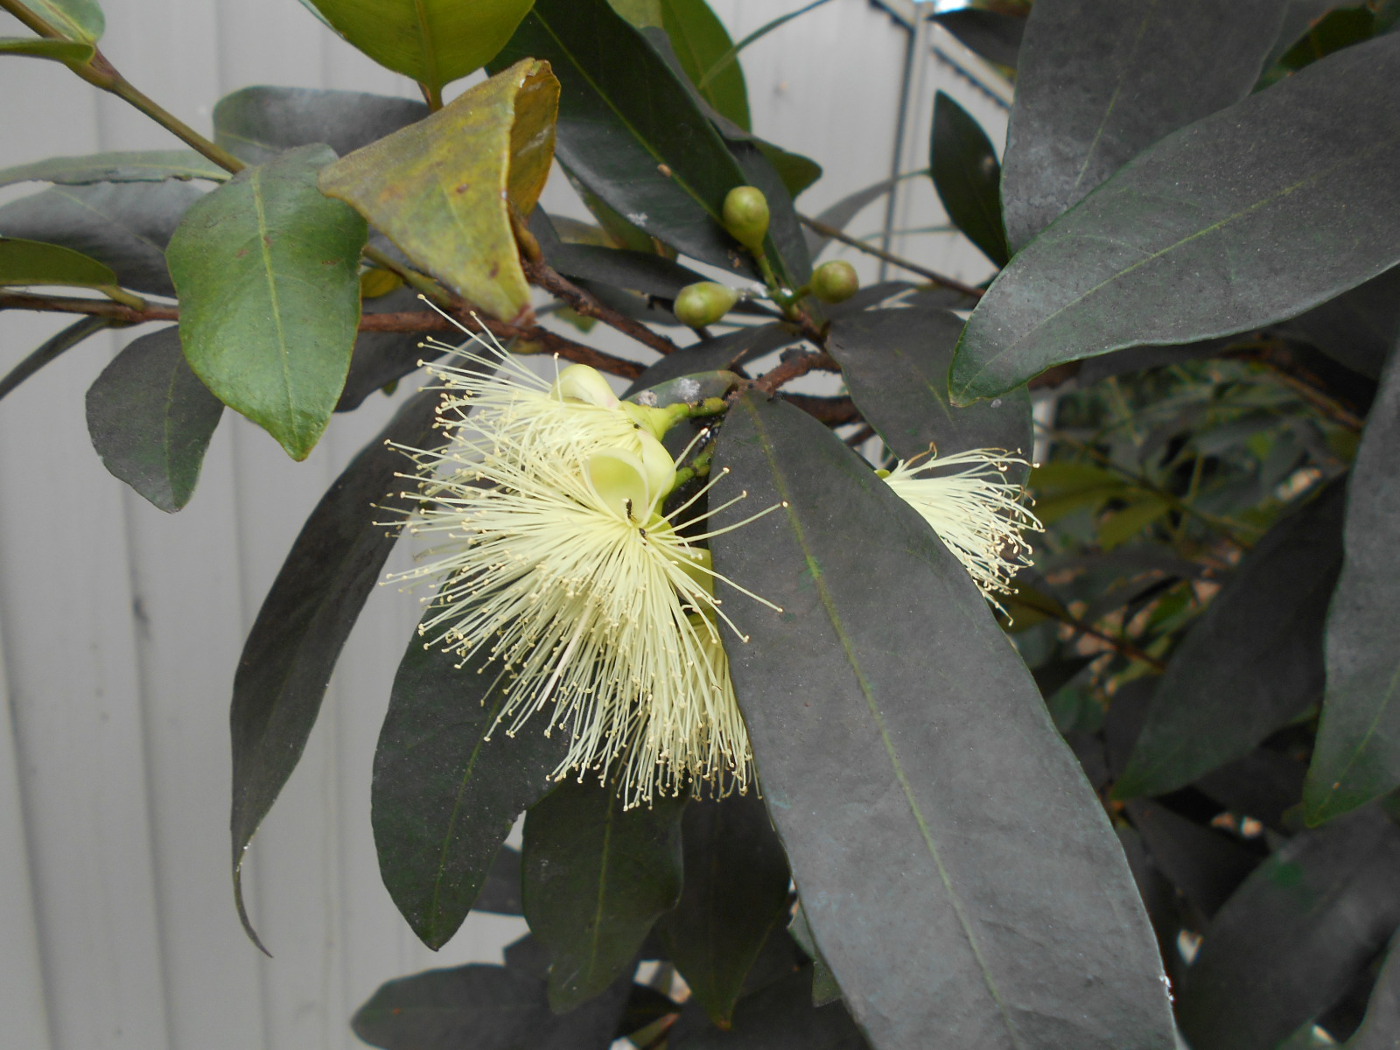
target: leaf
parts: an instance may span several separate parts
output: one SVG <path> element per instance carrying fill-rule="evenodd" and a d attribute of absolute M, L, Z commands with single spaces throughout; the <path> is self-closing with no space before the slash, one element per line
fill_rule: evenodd
<path fill-rule="evenodd" d="M 946 383 L 955 345 L 962 330 L 962 320 L 947 311 L 919 309 L 874 310 L 833 321 L 828 349 L 840 365 L 851 395 L 869 423 L 901 460 L 927 454 L 932 445 L 942 455 L 982 448 L 996 448 L 1029 456 L 1032 446 L 1030 393 L 1023 387 L 991 402 L 965 407 L 953 406 L 949 401 Z"/>
<path fill-rule="evenodd" d="M 813 0 L 801 8 L 773 19 L 751 32 L 710 65 L 701 78 L 699 86 L 704 88 L 725 73 L 729 65 L 736 62 L 739 52 L 788 22 L 803 15 L 825 3 L 827 0 Z"/>
<path fill-rule="evenodd" d="M 640 32 L 614 13 L 605 0 L 538 0 L 513 39 L 490 65 L 497 70 L 528 55 L 549 61 L 561 85 L 557 153 L 564 166 L 593 193 L 644 231 L 694 258 L 731 269 L 738 246 L 722 228 L 720 218 L 726 193 L 747 180 L 723 139 L 690 96 L 689 89 Z"/>
<path fill-rule="evenodd" d="M 1400 356 L 1392 352 L 1362 435 L 1348 488 L 1341 576 L 1326 615 L 1326 691 L 1315 749 L 1304 790 L 1305 815 L 1310 825 L 1324 822 L 1400 786 L 1400 659 L 1393 642 L 1400 611 L 1393 571 L 1397 534 L 1400 530 L 1400 490 L 1396 477 L 1400 436 Z"/>
<path fill-rule="evenodd" d="M 382 880 L 407 923 L 427 946 L 437 951 L 455 934 L 485 884 L 495 857 L 519 815 L 555 787 L 551 775 L 568 750 L 567 734 L 546 735 L 542 724 L 528 724 L 513 735 L 495 725 L 504 700 L 498 668 L 478 659 L 459 667 L 459 658 L 414 636 L 399 666 L 375 756 L 372 796 L 372 817 Z"/>
<path fill-rule="evenodd" d="M 1333 486 L 1302 510 L 1282 520 L 1247 556 L 1174 653 L 1156 690 L 1146 724 L 1114 792 L 1118 798 L 1163 794 L 1188 784 L 1209 771 L 1250 753 L 1262 740 L 1319 701 L 1324 683 L 1322 636 L 1324 615 L 1341 566 L 1341 532 L 1345 496 L 1342 486 Z"/>
<path fill-rule="evenodd" d="M 0 207 L 0 234 L 59 244 L 91 256 L 112 268 L 122 286 L 142 292 L 172 297 L 176 294 L 166 264 L 165 249 L 180 220 L 191 205 L 205 196 L 201 189 L 184 182 L 165 182 L 157 184 L 102 184 L 90 186 L 54 187 Z"/>
<path fill-rule="evenodd" d="M 1371 993 L 1363 1023 L 1350 1039 L 1342 1045 L 1342 1050 L 1394 1050 L 1396 1033 L 1400 1031 L 1400 936 L 1393 936 L 1382 968 Z"/>
<path fill-rule="evenodd" d="M 208 444 L 225 407 L 196 377 L 184 359 L 176 326 L 171 326 L 135 338 L 112 360 L 86 392 L 86 412 L 89 436 L 108 470 L 161 510 L 172 513 L 182 508 L 192 496 Z"/>
<path fill-rule="evenodd" d="M 508 967 L 473 964 L 454 969 L 429 971 L 385 983 L 357 1012 L 351 1024 L 356 1035 L 371 1045 L 392 1050 L 570 1050 L 607 1050 L 631 988 L 630 980 L 572 1013 L 557 1015 L 551 1011 L 542 978 Z"/>
<path fill-rule="evenodd" d="M 510 209 L 524 217 L 532 210 L 545 183 L 553 153 L 553 133 L 559 86 L 544 63 L 524 61 L 468 90 L 439 112 L 345 157 L 324 170 L 319 184 L 325 193 L 350 203 L 414 261 L 486 312 L 510 322 L 529 314 L 531 294 L 519 261 Z"/>
<path fill-rule="evenodd" d="M 728 799 L 690 803 L 683 818 L 684 888 L 677 907 L 661 918 L 657 928 L 668 954 L 694 995 L 716 1024 L 728 1026 L 747 977 L 770 934 L 785 924 L 789 907 L 787 862 L 761 800 L 753 796 L 732 796 Z"/>
<path fill-rule="evenodd" d="M 991 63 L 1014 69 L 1019 62 L 1019 52 L 1025 30 L 1026 16 L 968 7 L 932 15 L 931 20 L 949 32 L 963 45 Z"/>
<path fill-rule="evenodd" d="M 509 846 L 502 846 L 492 862 L 473 907 L 474 911 L 510 915 L 523 915 L 522 890 L 522 863 L 519 851 Z"/>
<path fill-rule="evenodd" d="M 487 63 L 506 43 L 532 5 L 528 0 L 309 0 L 328 23 L 350 43 L 382 66 L 424 84 L 435 96 L 444 85 L 472 73 Z"/>
<path fill-rule="evenodd" d="M 694 343 L 660 359 L 648 367 L 628 388 L 624 396 L 631 398 L 639 391 L 646 390 L 675 378 L 720 370 L 733 370 L 744 362 L 801 340 L 802 336 L 777 323 L 746 327 L 719 337 Z"/>
<path fill-rule="evenodd" d="M 335 410 L 341 412 L 355 409 L 372 395 L 417 370 L 421 362 L 436 355 L 434 347 L 422 345 L 422 332 L 361 331 L 355 341 L 348 375 Z M 362 299 L 363 316 L 384 312 L 420 311 L 425 308 L 416 291 L 409 287 L 401 287 L 382 297 Z"/>
<path fill-rule="evenodd" d="M 710 105 L 719 113 L 747 131 L 752 129 L 744 75 L 737 61 L 730 62 L 701 88 L 700 81 L 710 67 L 731 49 L 733 42 L 723 24 L 704 0 L 660 0 L 662 25 L 687 75 Z"/>
<path fill-rule="evenodd" d="M 857 1023 L 880 1050 L 925 1049 L 932 1031 L 948 1046 L 995 1048 L 1171 1048 L 1174 1040 L 1155 945 L 1125 862 L 1100 806 L 1054 727 L 1028 672 L 997 626 L 969 575 L 914 511 L 828 429 L 791 406 L 746 396 L 736 401 L 719 439 L 715 468 L 733 472 L 716 497 L 748 492 L 748 498 L 716 515 L 716 529 L 786 500 L 781 510 L 711 540 L 716 572 L 783 608 L 780 615 L 721 584 L 727 614 L 751 641 L 726 645 L 770 814 L 786 849 L 806 916 Z M 1054 848 L 1042 836 L 1053 827 Z"/>
<path fill-rule="evenodd" d="M 56 359 L 63 353 L 92 335 L 111 327 L 111 322 L 103 317 L 86 316 L 63 329 L 42 344 L 22 360 L 0 379 L 0 399 L 2 399 L 46 365 Z"/>
<path fill-rule="evenodd" d="M 1260 862 L 1261 857 L 1234 838 L 1212 828 L 1205 827 L 1157 803 L 1139 799 L 1126 806 L 1134 826 L 1139 832 L 1156 866 L 1206 918 L 1212 917 Z"/>
<path fill-rule="evenodd" d="M 105 28 L 105 18 L 97 0 L 17 0 L 18 8 L 40 18 L 67 39 L 94 44 L 102 35 Z M 29 24 L 29 20 L 18 12 L 12 12 L 19 18 Z"/>
<path fill-rule="evenodd" d="M 327 144 L 341 157 L 425 118 L 430 112 L 423 102 L 359 92 L 264 86 L 254 86 L 225 95 L 216 105 L 212 117 L 216 143 L 250 164 L 262 164 L 287 149 L 318 143 Z"/>
<path fill-rule="evenodd" d="M 366 223 L 346 205 L 324 198 L 315 187 L 316 174 L 333 156 L 324 145 L 292 150 L 265 164 L 246 168 L 192 207 L 171 239 L 167 260 L 181 299 L 180 334 L 190 366 L 219 399 L 267 430 L 295 460 L 305 459 L 320 438 L 344 386 L 360 317 L 358 258 L 366 238 Z"/>
<path fill-rule="evenodd" d="M 1135 159 L 1019 254 L 992 285 L 967 323 L 950 386 L 957 401 L 993 396 L 1062 361 L 1094 356 L 1131 345 L 1182 343 L 1243 331 L 1296 314 L 1374 276 L 1396 262 L 1400 231 L 1400 188 L 1390 176 L 1400 162 L 1400 36 L 1391 35 L 1335 54 L 1258 94 L 1173 134 Z"/>
<path fill-rule="evenodd" d="M 118 284 L 117 276 L 110 267 L 82 253 L 59 245 L 33 240 L 13 238 L 0 238 L 0 286 L 53 285 L 68 285 L 98 288 L 112 288 Z"/>
<path fill-rule="evenodd" d="M 865 1050 L 869 1046 L 844 1006 L 838 1002 L 822 1007 L 813 1007 L 812 969 L 807 967 L 741 1000 L 730 1028 L 722 1030 L 707 1022 L 699 1003 L 691 1003 L 683 1010 L 668 1045 L 675 1050 Z"/>
<path fill-rule="evenodd" d="M 90 42 L 64 40 L 45 38 L 18 38 L 0 37 L 0 54 L 13 54 L 48 59 L 75 66 L 85 64 L 91 59 L 97 49 Z"/>
<path fill-rule="evenodd" d="M 930 153 L 930 171 L 937 193 L 949 218 L 997 267 L 1004 267 L 1010 256 L 1002 221 L 999 193 L 1001 168 L 990 140 L 977 121 L 942 90 L 936 93 Z"/>
<path fill-rule="evenodd" d="M 1286 328 L 1296 330 L 1334 360 L 1368 378 L 1378 379 L 1391 348 L 1400 338 L 1400 267 L 1393 267 L 1376 277 L 1309 311 L 1286 323 Z"/>
<path fill-rule="evenodd" d="M 1017 70 L 1016 95 L 1009 122 L 1002 185 L 1007 240 L 1014 252 L 1134 156 L 1172 131 L 1244 99 L 1253 87 L 1281 22 L 1285 0 L 1241 0 L 1224 6 L 1207 0 L 1178 0 L 1170 4 L 1125 5 L 1109 0 L 1053 0 L 1035 6 L 1027 22 Z"/>
<path fill-rule="evenodd" d="M 231 722 L 233 749 L 232 856 L 236 900 L 245 928 L 256 941 L 241 898 L 241 865 L 249 842 L 299 760 L 315 721 L 333 667 L 367 596 L 376 583 L 399 529 L 374 522 L 388 520 L 410 505 L 397 497 L 386 497 L 404 463 L 402 454 L 385 446 L 386 441 L 419 448 L 433 440 L 438 391 L 426 391 L 405 403 L 382 433 L 353 459 L 307 519 L 266 597 L 246 641 L 234 683 Z"/>
<path fill-rule="evenodd" d="M 828 207 L 816 217 L 816 222 L 843 231 L 845 226 L 870 204 L 889 193 L 903 180 L 927 173 L 921 170 L 885 179 L 847 195 Z M 820 253 L 831 238 L 808 227 L 805 234 L 810 254 L 815 258 Z"/>
<path fill-rule="evenodd" d="M 533 934 L 549 948 L 552 964 L 549 979 L 549 1002 L 555 1011 L 569 1010 L 601 993 L 629 968 L 657 917 L 675 905 L 681 891 L 682 865 L 680 823 L 685 800 L 659 798 L 651 808 L 624 809 L 615 785 L 566 781 L 526 815 L 523 850 L 525 915 Z"/>
<path fill-rule="evenodd" d="M 1400 920 L 1400 830 L 1378 812 L 1351 815 L 1328 827 L 1300 834 L 1260 865 L 1216 916 L 1190 969 L 1178 999 L 1178 1021 L 1193 1050 L 1271 1050 L 1303 1022 L 1319 1015 L 1342 996 L 1389 939 Z"/>
<path fill-rule="evenodd" d="M 692 283 L 707 280 L 705 275 L 654 253 L 562 242 L 544 253 L 555 270 L 568 276 L 595 281 L 665 299 L 674 299 L 681 289 Z"/>
<path fill-rule="evenodd" d="M 55 157 L 0 170 L 0 187 L 32 180 L 69 185 L 78 185 L 107 182 L 161 182 L 167 179 L 225 181 L 230 174 L 191 149 L 154 151 L 118 151 L 78 156 Z"/>

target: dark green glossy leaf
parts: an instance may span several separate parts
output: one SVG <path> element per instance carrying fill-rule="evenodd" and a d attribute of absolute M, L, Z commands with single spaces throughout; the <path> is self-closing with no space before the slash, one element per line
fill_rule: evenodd
<path fill-rule="evenodd" d="M 715 465 L 733 472 L 718 494 L 748 492 L 748 498 L 715 516 L 718 528 L 785 500 L 782 509 L 712 541 L 716 570 L 783 608 L 781 615 L 721 585 L 726 611 L 751 641 L 726 645 L 770 814 L 785 846 L 808 921 L 857 1021 L 880 1050 L 927 1049 L 931 1031 L 950 1046 L 993 1048 L 1171 1048 L 1173 1036 L 1156 947 L 1120 849 L 1099 804 L 1047 715 L 1031 677 L 1001 632 L 967 573 L 916 514 L 828 429 L 789 405 L 744 396 L 735 404 L 722 432 Z"/>
<path fill-rule="evenodd" d="M 673 299 L 685 285 L 709 279 L 698 272 L 654 253 L 561 242 L 551 250 L 546 250 L 546 258 L 554 268 L 567 276 L 600 282 L 652 296 Z"/>
<path fill-rule="evenodd" d="M 932 20 L 952 34 L 962 44 L 991 63 L 1015 69 L 1018 63 L 1020 49 L 1025 30 L 1026 17 L 1003 12 L 986 10 L 969 7 L 933 15 Z"/>
<path fill-rule="evenodd" d="M 33 239 L 64 245 L 101 261 L 114 270 L 122 286 L 142 292 L 174 297 L 175 291 L 167 269 L 164 250 L 186 210 L 204 195 L 200 188 L 185 182 L 172 181 L 155 184 L 101 184 L 89 186 L 57 186 L 0 207 L 0 235 Z"/>
<path fill-rule="evenodd" d="M 103 318 L 89 316 L 80 319 L 57 333 L 24 358 L 0 379 L 0 399 L 4 398 L 22 383 L 66 351 L 92 335 L 111 327 L 111 322 Z"/>
<path fill-rule="evenodd" d="M 480 69 L 505 44 L 531 6 L 530 0 L 368 0 L 309 0 L 324 19 L 353 45 L 375 61 L 438 92 L 442 86 Z"/>
<path fill-rule="evenodd" d="M 794 199 L 821 178 L 824 169 L 817 162 L 806 156 L 785 150 L 778 146 L 760 139 L 753 139 L 754 142 L 776 171 L 788 194 Z"/>
<path fill-rule="evenodd" d="M 662 358 L 650 366 L 628 389 L 624 396 L 632 397 L 638 391 L 645 390 L 678 377 L 720 370 L 732 370 L 746 361 L 799 341 L 801 336 L 780 324 L 774 323 L 749 327 L 709 340 L 700 341 Z"/>
<path fill-rule="evenodd" d="M 1262 857 L 1223 832 L 1196 823 L 1157 803 L 1140 800 L 1128 803 L 1127 810 L 1156 866 L 1204 917 L 1213 916 L 1261 861 Z"/>
<path fill-rule="evenodd" d="M 1173 131 L 1247 97 L 1281 23 L 1285 0 L 1239 0 L 1223 6 L 1210 0 L 1177 0 L 1170 4 L 1124 4 L 1111 0 L 1050 0 L 1031 9 L 1018 64 L 1016 94 L 1009 123 L 1002 190 L 1008 244 L 1016 251 L 1139 152 Z"/>
<path fill-rule="evenodd" d="M 174 513 L 184 506 L 192 496 L 206 450 L 224 407 L 194 375 L 184 358 L 176 326 L 172 326 L 135 338 L 115 357 L 86 392 L 87 425 L 92 442 L 108 470 L 161 510 Z"/>
<path fill-rule="evenodd" d="M 370 1045 L 391 1050 L 548 1050 L 605 1050 L 609 1047 L 631 987 L 630 979 L 574 1012 L 558 1015 L 551 1011 L 543 978 L 514 968 L 474 964 L 455 969 L 430 971 L 388 982 L 357 1012 L 351 1024 L 356 1035 Z"/>
<path fill-rule="evenodd" d="M 116 273 L 105 264 L 78 251 L 59 245 L 36 240 L 0 237 L 0 286 L 53 285 L 68 285 L 99 288 L 116 286 L 118 281 Z"/>
<path fill-rule="evenodd" d="M 575 177 L 633 224 L 692 257 L 730 269 L 737 246 L 720 224 L 723 199 L 730 189 L 745 182 L 744 172 L 728 151 L 726 143 L 692 99 L 687 86 L 639 32 L 614 12 L 605 0 L 539 0 L 510 43 L 490 65 L 496 70 L 527 56 L 549 61 L 561 84 L 557 155 Z"/>
<path fill-rule="evenodd" d="M 360 92 L 265 86 L 255 86 L 236 91 L 222 98 L 214 108 L 213 123 L 216 143 L 250 164 L 263 163 L 284 150 L 315 143 L 326 143 L 341 157 L 426 117 L 430 110 L 421 102 Z"/>
<path fill-rule="evenodd" d="M 998 267 L 1004 266 L 1010 255 L 1003 226 L 999 193 L 1001 168 L 991 141 L 976 120 L 943 91 L 936 94 L 930 155 L 932 179 L 945 211 L 954 224 Z"/>
<path fill-rule="evenodd" d="M 676 909 L 666 914 L 657 926 L 664 946 L 695 997 L 717 1024 L 728 1024 L 747 977 L 769 935 L 787 921 L 789 869 L 761 799 L 754 796 L 736 796 L 720 801 L 695 802 L 688 806 L 683 820 L 684 888 Z"/>
<path fill-rule="evenodd" d="M 1262 747 L 1243 758 L 1227 764 L 1199 778 L 1193 786 L 1219 802 L 1223 808 L 1233 813 L 1258 819 L 1267 827 L 1282 834 L 1290 834 L 1297 830 L 1295 809 L 1301 801 L 1306 766 L 1302 760 Z"/>
<path fill-rule="evenodd" d="M 385 441 L 425 448 L 433 439 L 438 391 L 425 391 L 406 403 L 380 435 L 352 460 L 306 521 L 265 599 L 246 642 L 235 678 L 230 720 L 233 740 L 233 798 L 231 823 L 235 893 L 244 926 L 252 933 L 241 897 L 241 864 L 250 840 L 298 762 L 315 721 L 335 662 L 396 538 L 398 529 L 381 524 L 409 506 L 400 498 L 388 496 L 405 462 L 402 454 L 385 446 Z"/>
<path fill-rule="evenodd" d="M 157 151 L 120 151 L 78 156 L 56 157 L 0 170 L 0 187 L 30 180 L 68 185 L 80 185 L 104 182 L 161 182 L 167 179 L 225 181 L 229 173 L 194 151 L 186 149 Z"/>
<path fill-rule="evenodd" d="M 518 816 L 555 786 L 550 776 L 568 750 L 567 733 L 545 734 L 543 724 L 529 723 L 513 736 L 494 724 L 505 701 L 497 668 L 476 659 L 460 667 L 458 657 L 413 637 L 399 667 L 375 756 L 372 795 L 372 817 L 382 880 L 410 927 L 429 948 L 440 949 L 457 931 L 487 880 L 494 859 Z"/>
<path fill-rule="evenodd" d="M 1283 520 L 1251 551 L 1175 652 L 1156 690 L 1148 720 L 1114 793 L 1120 798 L 1162 794 L 1185 785 L 1220 765 L 1249 753 L 1270 734 L 1320 701 L 1324 680 L 1322 637 L 1327 605 L 1341 567 L 1341 534 L 1346 492 L 1335 485 L 1301 511 Z"/>
<path fill-rule="evenodd" d="M 978 448 L 997 448 L 1028 456 L 1032 446 L 1031 408 L 1028 390 L 1020 388 L 990 402 L 964 407 L 951 406 L 947 390 L 948 372 L 963 324 L 960 318 L 946 311 L 915 309 L 875 310 L 833 321 L 828 349 L 841 366 L 850 393 L 868 421 L 900 459 L 926 454 L 931 446 L 946 455 Z"/>
<path fill-rule="evenodd" d="M 526 814 L 523 849 L 525 914 L 533 934 L 550 949 L 549 1001 L 555 1010 L 568 1010 L 601 993 L 629 968 L 657 917 L 675 905 L 681 891 L 682 863 L 680 824 L 685 800 L 658 799 L 651 808 L 625 809 L 615 785 L 567 781 Z"/>
<path fill-rule="evenodd" d="M 1342 1046 L 1342 1050 L 1394 1050 L 1397 1035 L 1400 1031 L 1400 936 L 1393 936 L 1384 965 L 1371 993 L 1364 1020 L 1359 1029 Z"/>
<path fill-rule="evenodd" d="M 1371 379 L 1378 379 L 1391 348 L 1400 336 L 1400 267 L 1395 267 L 1286 323 L 1286 329 L 1296 330 L 1334 360 Z"/>
<path fill-rule="evenodd" d="M 669 1044 L 674 1050 L 864 1050 L 868 1045 L 845 1007 L 840 1002 L 818 1008 L 813 1006 L 812 969 L 808 967 L 740 1000 L 730 1029 L 724 1031 L 708 1021 L 696 1002 L 686 1007 L 674 1029 Z"/>
<path fill-rule="evenodd" d="M 104 34 L 105 20 L 103 12 L 96 0 L 18 0 L 17 6 L 23 11 L 27 11 L 38 17 L 67 39 L 94 43 Z"/>
<path fill-rule="evenodd" d="M 1400 921 L 1400 831 L 1382 814 L 1372 811 L 1351 816 L 1325 828 L 1302 833 L 1263 863 L 1245 882 L 1212 922 L 1178 999 L 1178 1021 L 1193 1050 L 1271 1050 L 1307 1019 L 1317 1016 L 1338 1000 L 1385 944 Z"/>
<path fill-rule="evenodd" d="M 685 72 L 709 104 L 718 112 L 744 129 L 751 130 L 751 124 L 745 79 L 738 61 L 730 62 L 702 87 L 697 86 L 711 66 L 731 49 L 733 42 L 723 24 L 704 0 L 660 0 L 662 25 Z"/>
<path fill-rule="evenodd" d="M 1272 48 L 1266 57 L 1264 65 L 1266 71 L 1276 63 L 1308 30 L 1311 24 L 1325 16 L 1333 8 L 1339 6 L 1338 0 L 1288 0 L 1280 27 Z"/>
<path fill-rule="evenodd" d="M 509 915 L 523 915 L 522 887 L 523 879 L 521 857 L 519 851 L 509 846 L 502 846 L 492 862 L 473 907 L 477 911 Z"/>
<path fill-rule="evenodd" d="M 1348 489 L 1342 573 L 1326 617 L 1326 693 L 1317 741 L 1304 793 L 1308 823 L 1319 823 L 1400 787 L 1400 657 L 1394 635 L 1400 623 L 1400 600 L 1395 591 L 1395 545 L 1400 534 L 1400 364 L 1400 355 L 1392 353 L 1361 439 Z"/>
<path fill-rule="evenodd" d="M 87 63 L 96 51 L 92 43 L 80 41 L 61 40 L 48 38 L 13 38 L 5 37 L 0 39 L 0 55 L 11 54 L 47 59 L 73 65 L 81 65 Z"/>
<path fill-rule="evenodd" d="M 247 168 L 192 207 L 171 240 L 167 260 L 182 300 L 180 332 L 187 359 L 196 373 L 223 402 L 265 428 L 294 459 L 304 459 L 319 440 L 344 387 L 360 317 L 359 254 L 366 240 L 366 223 L 350 207 L 323 196 L 316 187 L 317 172 L 334 157 L 325 146 L 310 146 L 291 151 L 265 164 Z"/>
<path fill-rule="evenodd" d="M 1400 255 L 1400 183 L 1391 176 L 1400 162 L 1400 35 L 1390 35 L 1328 57 L 1273 87 L 1175 133 L 1141 155 L 1019 253 L 980 301 L 964 333 L 950 388 L 960 401 L 993 396 L 1062 361 L 1097 355 L 1131 345 L 1185 343 L 1246 330 L 1292 316 L 1386 270 Z"/>

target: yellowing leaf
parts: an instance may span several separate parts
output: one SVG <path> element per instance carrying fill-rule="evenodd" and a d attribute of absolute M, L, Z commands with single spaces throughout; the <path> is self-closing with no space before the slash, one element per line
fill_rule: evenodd
<path fill-rule="evenodd" d="M 532 211 L 545 184 L 553 154 L 559 87 L 547 63 L 526 59 L 469 90 L 440 111 L 339 160 L 321 172 L 320 187 L 325 194 L 348 202 L 394 241 L 409 258 L 483 311 L 511 321 L 529 313 L 529 290 L 520 264 L 512 226 L 511 209 L 523 216 Z"/>

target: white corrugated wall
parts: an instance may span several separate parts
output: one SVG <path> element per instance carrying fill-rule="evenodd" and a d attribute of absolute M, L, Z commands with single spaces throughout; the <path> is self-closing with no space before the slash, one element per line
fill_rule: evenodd
<path fill-rule="evenodd" d="M 265 434 L 228 413 L 211 447 L 191 506 L 173 517 L 157 511 L 106 474 L 89 445 L 83 415 L 84 389 L 129 334 L 86 341 L 0 403 L 0 892 L 0 1005 L 5 1045 L 26 1050 L 308 1050 L 356 1046 L 345 1021 L 381 981 L 416 969 L 497 957 L 511 921 L 477 917 L 438 955 L 417 945 L 380 884 L 369 826 L 369 766 L 394 669 L 418 613 L 413 599 L 388 588 L 375 594 L 350 642 L 304 760 L 256 840 L 248 865 L 252 913 L 275 958 L 263 958 L 243 936 L 232 908 L 228 870 L 228 697 L 242 638 L 306 514 L 346 461 L 388 418 L 392 405 L 379 397 L 334 424 L 308 462 L 292 464 Z M 802 203 L 811 212 L 894 171 L 924 166 L 934 88 L 957 94 L 999 140 L 1005 108 L 933 53 L 934 44 L 971 70 L 979 65 L 955 44 L 921 29 L 909 69 L 911 5 L 834 0 L 755 44 L 744 57 L 758 132 L 823 162 L 827 176 Z M 410 84 L 360 58 L 292 0 L 107 0 L 104 51 L 131 79 L 195 127 L 206 128 L 214 101 L 231 90 L 259 83 L 411 94 Z M 57 154 L 173 146 L 173 140 L 121 102 L 98 94 L 57 65 L 7 56 L 0 64 L 0 168 Z M 981 279 L 987 267 L 944 236 L 894 237 L 894 246 L 962 278 Z M 0 316 L 0 373 L 8 369 L 66 321 L 10 313 Z M 794 0 L 720 0 L 713 5 L 738 37 L 800 4 Z M 942 221 L 926 180 L 911 180 L 892 216 L 898 229 Z M 876 205 L 854 224 L 852 233 L 879 229 L 886 212 Z M 568 211 L 567 196 L 552 186 L 545 203 Z M 0 202 L 41 187 L 0 190 Z M 0 36 L 21 28 L 0 14 Z"/>

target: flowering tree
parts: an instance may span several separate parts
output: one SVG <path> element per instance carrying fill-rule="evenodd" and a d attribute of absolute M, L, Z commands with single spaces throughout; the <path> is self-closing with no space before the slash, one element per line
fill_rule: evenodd
<path fill-rule="evenodd" d="M 736 46 L 702 0 L 307 0 L 332 31 L 422 87 L 423 101 L 254 87 L 221 100 L 208 137 L 174 118 L 105 60 L 95 0 L 0 0 L 32 32 L 0 49 L 59 62 L 169 128 L 187 149 L 56 159 L 0 172 L 0 183 L 62 182 L 144 227 L 149 250 L 137 254 L 43 193 L 0 207 L 0 286 L 89 288 L 91 297 L 0 292 L 0 307 L 81 315 L 0 381 L 0 393 L 102 328 L 168 322 L 131 340 L 88 391 L 90 434 L 110 471 L 167 512 L 191 499 L 204 450 L 227 405 L 303 459 L 340 411 L 426 367 L 429 380 L 319 502 L 266 599 L 233 684 L 233 878 L 261 821 L 298 761 L 341 648 L 400 531 L 428 538 L 415 570 L 432 599 L 398 670 L 375 761 L 373 822 L 385 886 L 419 938 L 440 948 L 474 908 L 523 914 L 532 932 L 495 965 L 436 971 L 388 983 L 354 1018 L 358 1035 L 381 1047 L 639 1047 L 1173 1048 L 1180 1033 L 1197 1050 L 1394 1046 L 1400 1027 L 1400 963 L 1384 959 L 1400 917 L 1400 726 L 1393 563 L 1400 512 L 1391 466 L 1400 394 L 1388 358 L 1400 330 L 1400 42 L 1393 3 L 1338 10 L 1316 0 L 1128 4 L 1109 0 L 1042 0 L 933 16 L 1017 82 L 1003 165 L 973 117 L 939 96 L 928 172 L 952 222 L 1001 272 L 976 288 L 894 258 L 920 281 L 861 287 L 849 262 L 812 260 L 875 189 L 810 220 L 794 204 L 821 169 L 752 134 Z M 565 220 L 536 206 L 556 160 L 595 220 Z M 600 322 L 635 343 L 637 359 L 590 346 L 586 324 Z M 816 371 L 840 376 L 835 397 L 793 392 L 792 381 Z M 445 87 L 485 66 L 489 76 L 445 102 Z M 559 362 L 539 375 L 520 356 L 543 351 Z M 1053 408 L 1034 433 L 1030 389 Z M 541 323 L 546 312 L 572 317 L 584 334 Z M 523 812 L 523 851 L 502 845 Z"/>

